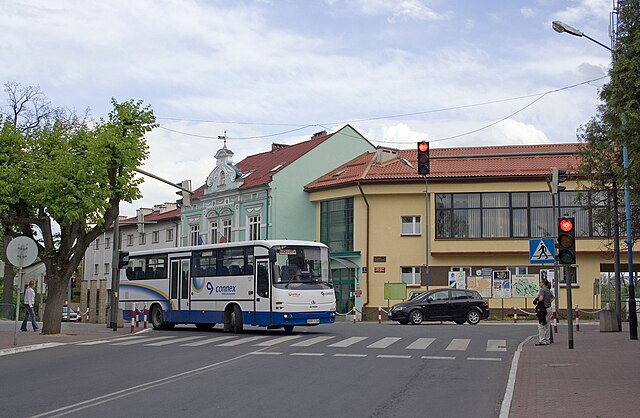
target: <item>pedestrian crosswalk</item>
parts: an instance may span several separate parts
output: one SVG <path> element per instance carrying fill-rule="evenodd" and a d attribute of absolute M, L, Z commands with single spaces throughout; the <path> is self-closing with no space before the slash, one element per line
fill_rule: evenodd
<path fill-rule="evenodd" d="M 295 352 L 290 354 L 297 356 L 321 356 L 327 354 L 337 357 L 360 357 L 368 355 L 364 353 L 350 353 L 338 352 L 339 349 L 355 348 L 370 352 L 389 349 L 404 350 L 418 354 L 433 349 L 443 353 L 447 352 L 452 355 L 422 355 L 422 359 L 454 359 L 456 353 L 469 351 L 470 346 L 474 346 L 474 352 L 483 351 L 490 353 L 507 352 L 507 342 L 503 339 L 486 339 L 455 338 L 399 337 L 395 336 L 375 337 L 360 336 L 340 337 L 332 335 L 323 335 L 317 336 L 301 334 L 291 335 L 221 335 L 217 336 L 193 335 L 170 335 L 134 335 L 120 338 L 81 342 L 74 344 L 89 346 L 101 344 L 116 346 L 123 346 L 140 345 L 148 347 L 176 346 L 189 347 L 211 346 L 220 347 L 233 347 L 246 346 L 260 349 L 260 354 L 275 354 L 264 350 L 275 347 L 291 347 L 295 350 L 307 348 L 315 349 L 320 348 L 328 350 L 327 352 Z M 382 358 L 409 358 L 411 354 L 394 354 L 375 354 Z M 484 357 L 470 359 L 487 359 L 500 360 L 500 357 Z"/>

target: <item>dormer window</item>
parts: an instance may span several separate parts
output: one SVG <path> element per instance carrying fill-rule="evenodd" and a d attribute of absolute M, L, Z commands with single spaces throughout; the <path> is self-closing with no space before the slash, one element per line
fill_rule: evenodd
<path fill-rule="evenodd" d="M 286 163 L 282 162 L 284 163 L 281 163 L 276 166 L 269 171 L 272 172 L 276 171 L 285 165 Z"/>
<path fill-rule="evenodd" d="M 242 174 L 241 179 L 244 179 L 251 175 L 251 174 L 255 172 L 255 170 L 252 170 Z"/>

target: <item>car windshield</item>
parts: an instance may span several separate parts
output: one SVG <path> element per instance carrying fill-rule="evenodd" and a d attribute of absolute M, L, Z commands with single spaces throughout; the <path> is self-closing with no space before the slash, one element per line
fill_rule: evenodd
<path fill-rule="evenodd" d="M 328 259 L 328 249 L 320 247 L 290 246 L 279 246 L 275 248 L 276 259 L 274 283 L 281 283 L 306 282 L 311 283 L 330 283 Z"/>

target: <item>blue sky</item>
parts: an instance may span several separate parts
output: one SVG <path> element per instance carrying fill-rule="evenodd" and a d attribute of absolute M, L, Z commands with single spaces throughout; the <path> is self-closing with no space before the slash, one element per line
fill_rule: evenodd
<path fill-rule="evenodd" d="M 152 107 L 161 127 L 148 135 L 151 155 L 143 169 L 177 182 L 186 178 L 200 186 L 215 164 L 214 154 L 222 145 L 217 137 L 226 131 L 236 163 L 251 154 L 268 150 L 272 142 L 293 143 L 308 139 L 315 131 L 335 131 L 348 122 L 376 145 L 413 149 L 417 140 L 429 139 L 434 147 L 576 142 L 576 129 L 595 115 L 599 89 L 607 80 L 610 52 L 586 39 L 553 32 L 550 21 L 561 20 L 608 45 L 608 29 L 612 0 L 342 0 L 168 1 L 156 0 L 62 1 L 13 0 L 0 3 L 0 63 L 0 80 L 40 86 L 54 105 L 83 110 L 88 107 L 94 118 L 107 116 L 111 100 L 142 99 Z M 135 209 L 177 199 L 171 187 L 148 178 L 142 187 L 143 200 L 121 206 L 123 214 L 135 215 Z M 601 78 L 577 87 L 552 91 Z"/>

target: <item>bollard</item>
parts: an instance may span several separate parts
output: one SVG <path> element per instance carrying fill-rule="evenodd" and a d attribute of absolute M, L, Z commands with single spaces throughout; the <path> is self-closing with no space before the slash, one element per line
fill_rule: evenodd
<path fill-rule="evenodd" d="M 135 318 L 135 310 L 136 309 L 132 308 L 131 313 L 131 326 L 130 333 L 132 333 L 134 332 Z M 135 308 L 135 303 L 134 306 Z"/>
<path fill-rule="evenodd" d="M 381 324 L 381 312 L 382 308 L 380 307 L 378 307 L 378 323 Z"/>
<path fill-rule="evenodd" d="M 78 322 L 82 322 L 82 316 L 79 306 L 76 311 Z"/>
<path fill-rule="evenodd" d="M 576 326 L 576 331 L 579 332 L 580 330 L 579 324 L 580 312 L 577 304 L 575 307 Z"/>
<path fill-rule="evenodd" d="M 137 328 L 139 327 L 140 317 L 140 312 L 135 304 L 134 303 L 135 311 L 135 327 Z"/>
<path fill-rule="evenodd" d="M 514 311 L 513 317 L 514 323 L 517 323 L 517 307 L 515 306 L 513 307 Z"/>
<path fill-rule="evenodd" d="M 558 322 L 556 309 L 554 304 L 552 307 L 552 315 L 553 321 L 554 331 L 557 335 L 558 331 Z"/>
<path fill-rule="evenodd" d="M 144 306 L 143 315 L 144 325 L 144 329 L 147 329 L 147 313 L 148 315 L 147 306 L 145 302 Z"/>

